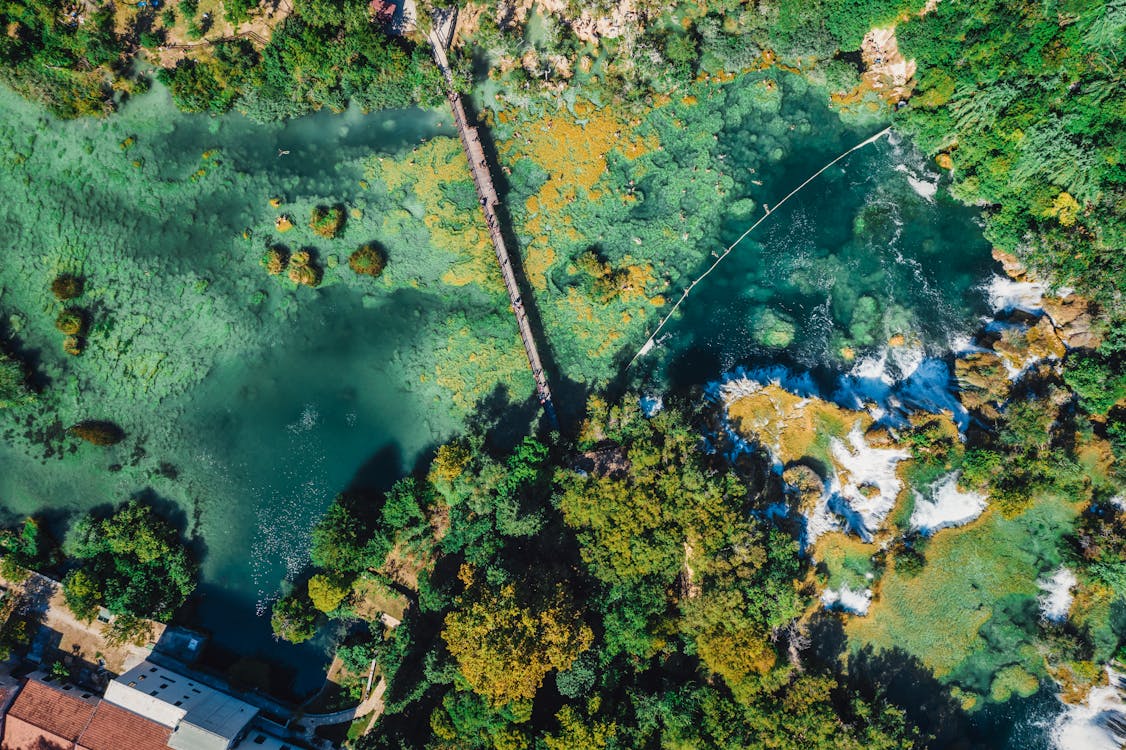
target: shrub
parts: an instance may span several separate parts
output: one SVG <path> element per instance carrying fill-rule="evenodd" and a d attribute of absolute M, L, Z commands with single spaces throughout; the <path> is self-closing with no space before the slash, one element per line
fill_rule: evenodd
<path fill-rule="evenodd" d="M 273 246 L 268 249 L 261 260 L 262 264 L 270 275 L 279 275 L 285 271 L 289 261 L 289 255 L 287 250 L 281 246 Z"/>
<path fill-rule="evenodd" d="M 84 350 L 85 344 L 84 340 L 80 337 L 76 336 L 67 336 L 63 342 L 63 348 L 66 353 L 75 356 L 81 355 Z"/>
<path fill-rule="evenodd" d="M 387 258 L 385 252 L 375 244 L 370 243 L 362 246 L 349 256 L 349 266 L 356 274 L 377 277 L 381 275 L 385 267 Z"/>
<path fill-rule="evenodd" d="M 320 270 L 310 266 L 303 266 L 291 265 L 288 272 L 288 277 L 293 283 L 310 287 L 315 287 L 319 285 L 321 278 Z"/>
<path fill-rule="evenodd" d="M 346 215 L 343 206 L 338 205 L 330 207 L 318 206 L 313 209 L 310 221 L 310 225 L 315 233 L 327 239 L 332 239 L 339 233 L 345 222 Z"/>
<path fill-rule="evenodd" d="M 57 329 L 64 334 L 70 336 L 77 336 L 81 334 L 85 326 L 85 320 L 83 311 L 76 308 L 67 308 L 57 316 L 55 324 Z"/>
<path fill-rule="evenodd" d="M 68 274 L 62 274 L 55 278 L 52 283 L 51 288 L 52 292 L 56 299 L 63 301 L 71 300 L 80 296 L 83 292 L 83 280 L 75 276 Z"/>

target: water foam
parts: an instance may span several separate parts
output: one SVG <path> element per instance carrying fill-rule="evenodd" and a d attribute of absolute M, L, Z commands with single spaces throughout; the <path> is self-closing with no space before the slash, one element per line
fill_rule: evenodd
<path fill-rule="evenodd" d="M 933 202 L 934 198 L 937 193 L 939 186 L 939 179 L 937 175 L 934 175 L 933 179 L 926 179 L 904 164 L 898 164 L 895 168 L 896 171 L 905 174 L 908 183 L 915 192 L 929 202 Z"/>
<path fill-rule="evenodd" d="M 940 478 L 926 488 L 925 495 L 914 491 L 915 505 L 910 520 L 911 526 L 926 534 L 932 534 L 941 529 L 964 525 L 979 517 L 986 507 L 986 497 L 978 493 L 961 491 L 958 487 L 958 480 L 961 472 L 955 471 Z"/>
<path fill-rule="evenodd" d="M 1054 622 L 1061 622 L 1067 619 L 1073 597 L 1072 589 L 1079 583 L 1073 571 L 1065 567 L 1060 567 L 1050 578 L 1038 580 L 1038 585 L 1042 592 L 1039 599 L 1042 616 L 1047 620 Z"/>
<path fill-rule="evenodd" d="M 1126 744 L 1126 676 L 1107 667 L 1108 685 L 1092 689 L 1082 704 L 1070 706 L 1060 715 L 1052 729 L 1051 738 L 1055 750 L 1121 750 Z"/>
<path fill-rule="evenodd" d="M 1030 312 L 1040 312 L 1042 308 L 1042 301 L 1047 290 L 1045 285 L 1039 282 L 1017 281 L 1005 276 L 994 274 L 990 281 L 985 286 L 985 291 L 991 307 L 996 312 L 1001 312 L 1015 310 L 1022 310 Z"/>
<path fill-rule="evenodd" d="M 843 611 L 862 616 L 867 615 L 873 596 L 871 589 L 853 590 L 846 584 L 836 590 L 827 589 L 821 593 L 820 600 L 824 609 Z"/>
<path fill-rule="evenodd" d="M 835 438 L 830 441 L 830 451 L 839 470 L 832 480 L 830 495 L 825 505 L 826 510 L 841 516 L 847 527 L 869 542 L 872 536 L 892 509 L 902 488 L 902 482 L 896 472 L 897 463 L 910 457 L 909 452 L 896 448 L 878 448 L 870 446 L 865 440 L 858 420 L 847 436 L 848 443 Z"/>

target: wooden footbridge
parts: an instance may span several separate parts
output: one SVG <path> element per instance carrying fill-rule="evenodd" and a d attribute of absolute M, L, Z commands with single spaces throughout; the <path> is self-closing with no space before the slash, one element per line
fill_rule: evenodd
<path fill-rule="evenodd" d="M 497 210 L 500 204 L 492 179 L 487 158 L 477 128 L 470 124 L 448 62 L 447 52 L 456 24 L 456 10 L 435 12 L 428 36 L 436 63 L 446 83 L 447 94 L 464 151 L 468 160 L 479 200 L 521 336 L 540 402 L 553 428 L 559 428 L 550 389 L 521 294 L 511 259 L 504 240 Z"/>

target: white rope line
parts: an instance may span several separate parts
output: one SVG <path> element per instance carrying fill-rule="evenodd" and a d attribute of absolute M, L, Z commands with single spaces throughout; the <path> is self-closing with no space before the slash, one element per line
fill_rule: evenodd
<path fill-rule="evenodd" d="M 661 320 L 658 326 L 627 366 L 627 370 L 637 359 L 654 349 L 656 337 L 687 297 L 694 287 L 710 274 L 742 241 L 764 221 L 776 212 L 784 203 L 823 173 L 849 155 L 863 147 L 873 143 L 890 132 L 892 128 L 890 126 L 841 154 L 828 163 L 798 186 L 771 208 L 757 221 L 731 244 L 714 262 L 710 267 L 687 287 L 680 298 L 665 316 Z"/>

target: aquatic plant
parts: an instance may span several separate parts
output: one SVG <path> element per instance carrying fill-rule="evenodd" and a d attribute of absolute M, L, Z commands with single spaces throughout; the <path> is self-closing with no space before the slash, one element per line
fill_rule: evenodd
<path fill-rule="evenodd" d="M 7 408 L 23 403 L 30 399 L 32 395 L 27 385 L 26 375 L 22 363 L 10 357 L 0 350 L 0 409 Z"/>
<path fill-rule="evenodd" d="M 341 231 L 346 220 L 346 214 L 343 206 L 339 205 L 328 207 L 318 205 L 311 211 L 310 226 L 316 234 L 327 239 L 332 239 Z"/>
<path fill-rule="evenodd" d="M 67 430 L 68 434 L 97 446 L 112 446 L 122 441 L 125 436 L 124 431 L 117 425 L 112 422 L 97 420 L 86 420 L 71 426 Z"/>
<path fill-rule="evenodd" d="M 79 297 L 83 292 L 84 284 L 82 278 L 69 274 L 61 274 L 54 279 L 51 286 L 52 293 L 58 301 L 67 301 Z"/>
<path fill-rule="evenodd" d="M 387 260 L 385 251 L 379 246 L 373 243 L 369 243 L 362 246 L 351 254 L 349 258 L 349 267 L 357 274 L 377 277 L 382 274 Z"/>
<path fill-rule="evenodd" d="M 59 331 L 68 336 L 77 336 L 81 334 L 85 327 L 85 315 L 84 311 L 78 308 L 68 308 L 59 313 L 55 322 L 55 326 Z"/>

